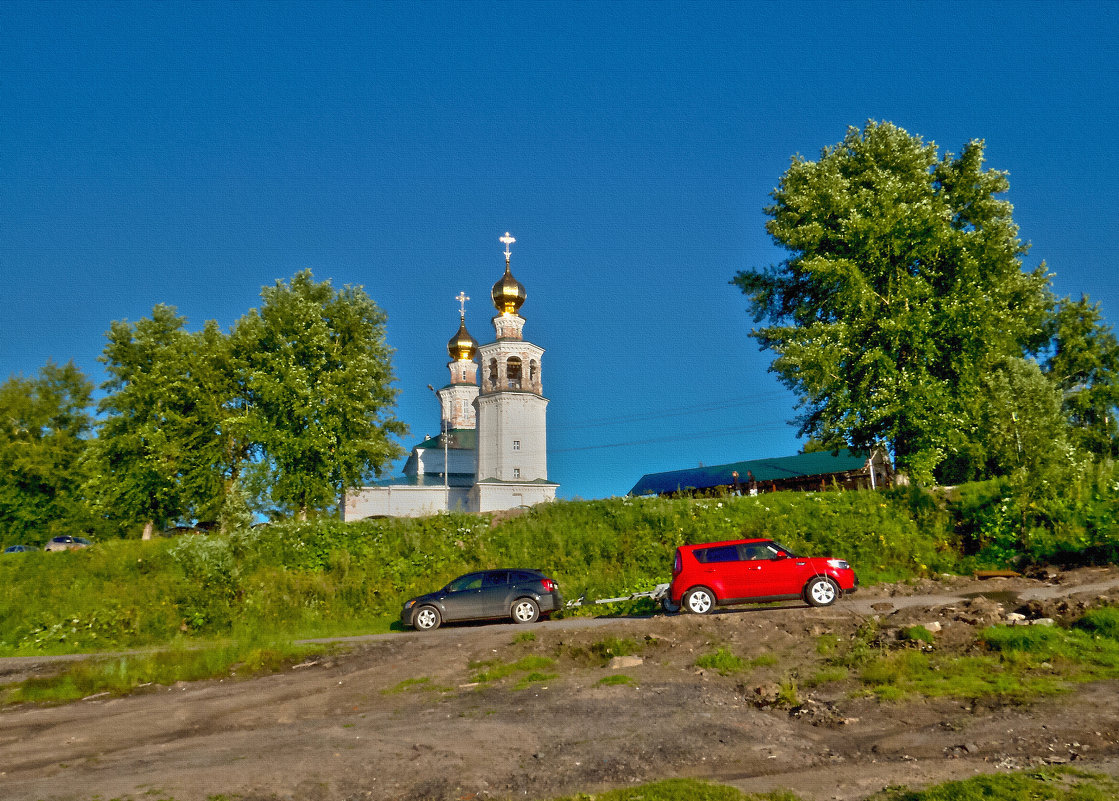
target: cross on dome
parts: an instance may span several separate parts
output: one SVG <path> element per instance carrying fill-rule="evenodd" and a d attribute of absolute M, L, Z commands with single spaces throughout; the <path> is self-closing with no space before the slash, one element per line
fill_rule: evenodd
<path fill-rule="evenodd" d="M 470 297 L 465 295 L 464 291 L 460 291 L 460 292 L 455 298 L 460 304 L 460 318 L 464 320 L 465 312 L 465 302 L 471 299 Z"/>
<path fill-rule="evenodd" d="M 507 230 L 504 236 L 499 238 L 499 241 L 505 244 L 506 248 L 504 253 L 507 263 L 510 261 L 511 255 L 510 248 L 509 246 L 516 241 Z"/>

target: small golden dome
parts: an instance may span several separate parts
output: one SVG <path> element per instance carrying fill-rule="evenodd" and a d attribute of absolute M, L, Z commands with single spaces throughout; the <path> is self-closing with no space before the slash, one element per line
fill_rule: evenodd
<path fill-rule="evenodd" d="M 526 298 L 526 292 L 523 286 L 513 276 L 507 259 L 505 274 L 493 287 L 491 295 L 496 309 L 503 314 L 516 314 Z"/>
<path fill-rule="evenodd" d="M 463 361 L 472 361 L 477 352 L 478 344 L 465 328 L 464 317 L 460 323 L 460 327 L 458 331 L 450 340 L 448 344 L 448 351 L 452 360 Z"/>

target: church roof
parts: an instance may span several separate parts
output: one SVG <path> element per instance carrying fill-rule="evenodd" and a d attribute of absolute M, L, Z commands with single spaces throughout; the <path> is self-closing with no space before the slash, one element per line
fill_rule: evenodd
<path fill-rule="evenodd" d="M 451 429 L 448 433 L 449 437 L 447 446 L 449 450 L 477 450 L 477 429 Z M 415 447 L 419 449 L 441 450 L 443 446 L 441 434 L 424 440 Z"/>
<path fill-rule="evenodd" d="M 794 456 L 754 460 L 650 474 L 644 475 L 630 491 L 629 495 L 661 494 L 690 489 L 703 489 L 734 484 L 733 472 L 737 471 L 739 484 L 745 485 L 748 481 L 747 472 L 752 473 L 756 481 L 760 482 L 828 475 L 861 469 L 865 466 L 868 456 L 865 452 L 854 452 L 847 449 L 842 449 L 837 452 L 825 451 L 799 454 Z"/>

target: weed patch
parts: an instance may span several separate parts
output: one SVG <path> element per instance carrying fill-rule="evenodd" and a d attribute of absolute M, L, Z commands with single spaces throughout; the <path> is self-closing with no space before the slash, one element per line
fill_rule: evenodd
<path fill-rule="evenodd" d="M 1109 777 L 1063 768 L 1051 768 L 1016 773 L 983 775 L 960 781 L 955 781 L 918 791 L 901 788 L 889 788 L 870 797 L 869 801 L 1028 801 L 1032 799 L 1054 801 L 1108 801 L 1119 796 L 1119 783 Z"/>
<path fill-rule="evenodd" d="M 620 638 L 613 637 L 593 643 L 589 648 L 590 652 L 604 662 L 609 661 L 612 657 L 632 655 L 641 650 L 641 645 L 637 640 L 630 638 Z"/>
<path fill-rule="evenodd" d="M 398 694 L 430 684 L 430 677 L 417 677 L 403 680 L 393 687 L 382 690 L 382 694 Z"/>
<path fill-rule="evenodd" d="M 181 649 L 107 659 L 95 658 L 70 665 L 61 673 L 54 676 L 33 678 L 0 688 L 0 703 L 65 703 L 96 695 L 121 696 L 149 686 L 171 685 L 181 681 L 196 681 L 225 677 L 243 678 L 278 671 L 291 664 L 329 651 L 325 646 L 263 645 L 222 644 L 205 648 Z"/>
<path fill-rule="evenodd" d="M 798 796 L 786 791 L 781 791 L 759 794 L 748 794 L 731 787 L 693 779 L 672 779 L 663 781 L 631 787 L 617 789 L 593 795 L 583 793 L 573 796 L 568 796 L 554 801 L 800 801 Z"/>
<path fill-rule="evenodd" d="M 741 671 L 746 668 L 746 660 L 721 647 L 714 652 L 702 655 L 696 659 L 695 666 L 702 669 L 714 670 L 725 676 L 731 673 Z"/>
<path fill-rule="evenodd" d="M 515 687 L 517 689 L 525 689 L 535 683 L 541 683 L 551 681 L 559 674 L 534 671 L 519 679 Z"/>
<path fill-rule="evenodd" d="M 537 655 L 528 655 L 512 663 L 504 663 L 499 660 L 490 660 L 470 663 L 470 669 L 479 671 L 473 676 L 473 681 L 480 683 L 495 682 L 519 672 L 533 673 L 541 671 L 554 665 L 554 659 Z"/>
<path fill-rule="evenodd" d="M 634 678 L 624 674 L 613 674 L 602 678 L 597 683 L 604 686 L 625 685 L 634 684 Z"/>

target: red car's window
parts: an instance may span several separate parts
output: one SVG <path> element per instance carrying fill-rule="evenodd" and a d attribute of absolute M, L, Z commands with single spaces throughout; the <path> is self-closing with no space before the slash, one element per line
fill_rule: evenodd
<path fill-rule="evenodd" d="M 701 563 L 715 563 L 739 561 L 739 554 L 737 546 L 721 546 L 698 550 L 695 552 L 697 560 Z"/>

